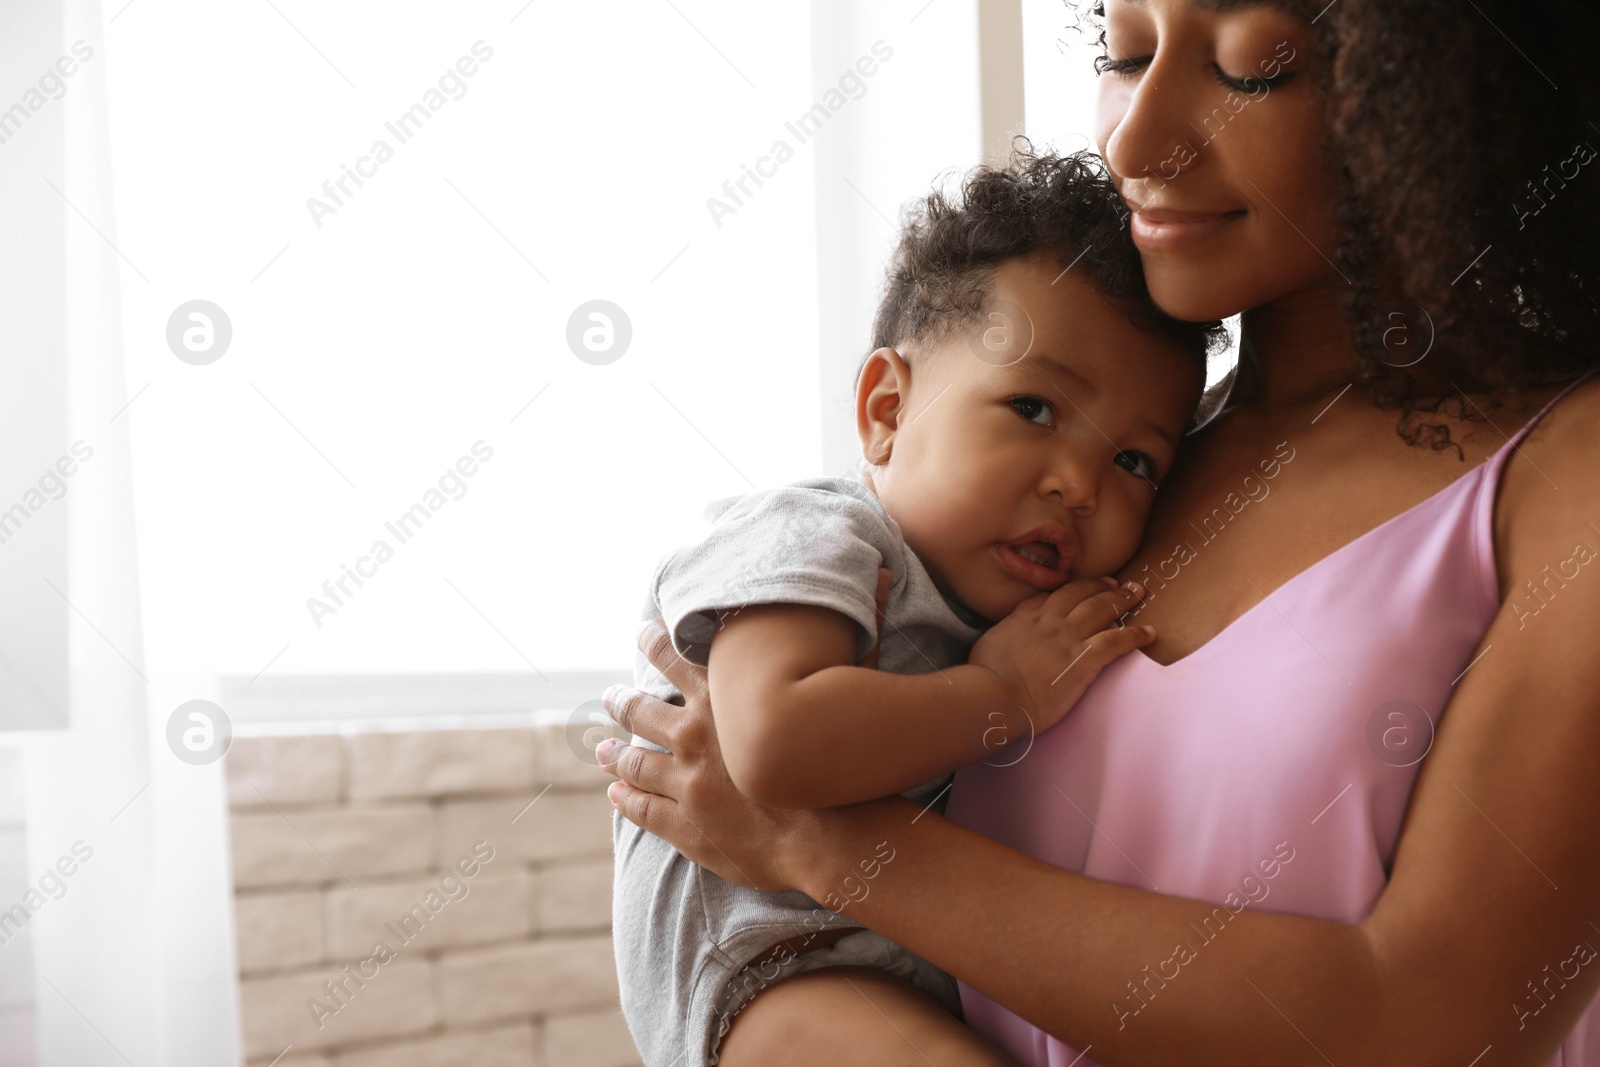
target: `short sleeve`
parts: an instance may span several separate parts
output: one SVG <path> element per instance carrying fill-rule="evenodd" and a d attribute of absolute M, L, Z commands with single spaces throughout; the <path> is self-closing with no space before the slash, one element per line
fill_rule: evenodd
<path fill-rule="evenodd" d="M 657 598 L 677 652 L 695 664 L 706 665 L 712 639 L 726 613 L 757 604 L 796 604 L 830 608 L 855 621 L 858 659 L 871 648 L 876 631 L 874 592 L 879 567 L 888 567 L 897 574 L 903 569 L 902 544 L 898 528 L 865 486 L 844 491 L 813 486 L 786 486 L 742 497 L 724 509 L 701 541 L 677 551 L 665 560 L 656 573 Z"/>

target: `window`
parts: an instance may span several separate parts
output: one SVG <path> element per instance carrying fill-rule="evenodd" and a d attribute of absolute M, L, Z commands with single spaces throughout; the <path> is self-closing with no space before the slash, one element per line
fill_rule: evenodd
<path fill-rule="evenodd" d="M 723 495 L 840 469 L 855 453 L 850 377 L 862 354 L 901 205 L 980 159 L 977 13 L 973 4 L 769 5 L 631 2 L 595 6 L 215 5 L 184 1 L 111 10 L 106 54 L 128 374 L 147 658 L 157 676 L 625 671 L 644 591 L 659 555 L 701 529 L 704 504 Z"/>

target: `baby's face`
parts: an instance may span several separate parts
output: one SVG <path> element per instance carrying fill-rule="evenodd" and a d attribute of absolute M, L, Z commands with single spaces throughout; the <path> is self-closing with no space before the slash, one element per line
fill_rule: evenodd
<path fill-rule="evenodd" d="M 992 316 L 979 328 L 913 354 L 905 397 L 874 406 L 873 373 L 862 375 L 863 446 L 870 459 L 887 445 L 890 457 L 873 476 L 873 488 L 941 589 L 987 619 L 1001 619 L 1029 596 L 1058 588 L 1072 578 L 1111 575 L 1131 558 L 1140 542 L 1157 486 L 1170 470 L 1179 440 L 1193 413 L 1204 381 L 1196 360 L 1166 336 L 1139 329 L 1086 280 L 1047 259 L 1030 257 L 1001 264 L 992 293 Z"/>

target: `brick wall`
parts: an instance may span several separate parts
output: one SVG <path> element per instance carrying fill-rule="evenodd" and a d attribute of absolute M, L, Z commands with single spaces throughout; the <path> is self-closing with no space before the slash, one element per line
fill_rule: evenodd
<path fill-rule="evenodd" d="M 603 791 L 611 777 L 575 757 L 560 725 L 476 729 L 406 728 L 235 737 L 227 757 L 245 1061 L 253 1067 L 355 1067 L 527 1067 L 623 1067 L 641 1062 L 617 1009 L 615 966 L 609 931 L 611 874 L 610 808 Z"/>

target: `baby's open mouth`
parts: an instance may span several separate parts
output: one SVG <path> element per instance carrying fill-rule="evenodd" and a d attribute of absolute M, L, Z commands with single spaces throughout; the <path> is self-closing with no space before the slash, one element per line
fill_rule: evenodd
<path fill-rule="evenodd" d="M 1047 542 L 1035 541 L 1011 546 L 1017 553 L 1032 562 L 1051 569 L 1056 569 L 1060 562 L 1060 552 L 1056 546 Z"/>
<path fill-rule="evenodd" d="M 1013 578 L 1044 591 L 1052 591 L 1066 582 L 1077 563 L 1077 544 L 1075 535 L 1070 528 L 1056 524 L 1046 524 L 1027 532 L 1017 541 L 996 543 L 992 549 L 1001 568 Z"/>

